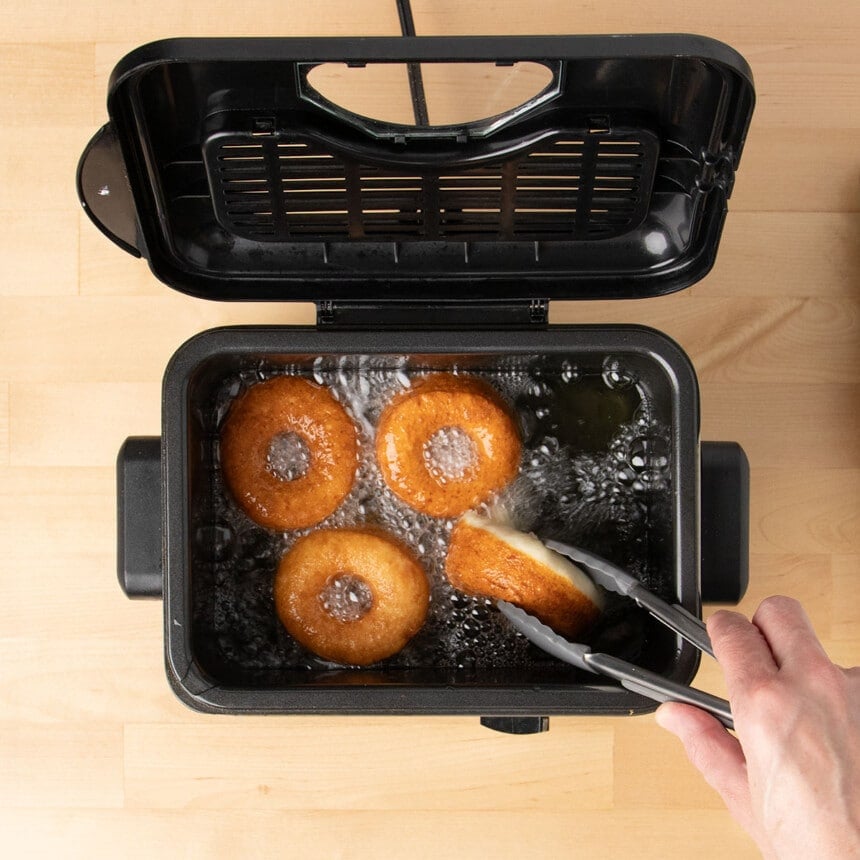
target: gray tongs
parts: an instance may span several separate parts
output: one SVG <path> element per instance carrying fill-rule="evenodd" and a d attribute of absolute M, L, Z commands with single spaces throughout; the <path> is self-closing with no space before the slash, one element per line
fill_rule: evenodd
<path fill-rule="evenodd" d="M 499 609 L 519 632 L 543 650 L 561 660 L 584 670 L 616 679 L 627 689 L 659 702 L 676 701 L 694 705 L 713 715 L 727 728 L 734 729 L 729 701 L 673 681 L 614 656 L 594 652 L 586 645 L 570 642 L 524 610 L 504 601 L 498 601 Z M 702 651 L 713 656 L 713 650 L 704 623 L 681 606 L 669 604 L 650 592 L 633 576 L 604 559 L 586 551 L 549 539 L 544 545 L 575 562 L 596 584 L 607 590 L 629 597 L 661 622 Z"/>

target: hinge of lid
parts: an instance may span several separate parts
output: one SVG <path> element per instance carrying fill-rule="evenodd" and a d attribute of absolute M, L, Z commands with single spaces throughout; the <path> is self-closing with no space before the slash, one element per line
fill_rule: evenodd
<path fill-rule="evenodd" d="M 700 172 L 696 183 L 699 191 L 703 193 L 708 193 L 716 187 L 721 188 L 725 193 L 726 198 L 730 197 L 735 177 L 733 152 L 730 147 L 719 152 L 712 152 L 704 149 L 700 155 Z"/>
<path fill-rule="evenodd" d="M 487 301 L 413 302 L 408 301 L 360 302 L 322 300 L 317 302 L 317 327 L 324 328 L 377 330 L 382 329 L 524 329 L 545 327 L 548 322 L 548 299 L 532 299 L 531 300 L 486 302 Z"/>

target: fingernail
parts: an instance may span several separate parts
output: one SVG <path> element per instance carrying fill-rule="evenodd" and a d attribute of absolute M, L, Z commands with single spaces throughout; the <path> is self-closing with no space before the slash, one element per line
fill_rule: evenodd
<path fill-rule="evenodd" d="M 662 728 L 669 730 L 669 714 L 667 713 L 667 709 L 665 705 L 660 705 L 654 714 L 656 723 Z"/>

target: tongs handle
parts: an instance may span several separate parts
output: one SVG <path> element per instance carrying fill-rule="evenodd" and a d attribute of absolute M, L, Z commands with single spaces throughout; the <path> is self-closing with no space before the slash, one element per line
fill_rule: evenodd
<path fill-rule="evenodd" d="M 713 657 L 714 651 L 704 623 L 678 604 L 671 605 L 664 601 L 642 586 L 638 584 L 630 589 L 628 596 L 671 629 L 678 633 L 682 638 L 690 642 L 703 652 Z"/>
<path fill-rule="evenodd" d="M 583 657 L 591 670 L 617 680 L 627 689 L 658 702 L 675 701 L 693 705 L 711 714 L 726 728 L 734 730 L 734 725 L 729 702 L 700 690 L 669 680 L 655 673 L 605 653 L 590 652 Z"/>

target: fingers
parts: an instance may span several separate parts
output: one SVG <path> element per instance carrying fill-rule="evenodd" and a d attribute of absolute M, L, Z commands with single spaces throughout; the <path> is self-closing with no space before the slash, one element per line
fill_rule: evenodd
<path fill-rule="evenodd" d="M 762 601 L 751 622 L 762 631 L 778 667 L 782 667 L 788 660 L 803 671 L 824 660 L 829 662 L 826 653 L 816 635 L 809 618 L 800 604 L 796 600 L 782 596 L 774 596 Z"/>
<path fill-rule="evenodd" d="M 732 815 L 748 830 L 754 826 L 749 789 L 746 762 L 740 745 L 736 738 L 729 734 L 715 718 L 703 711 L 690 705 L 667 701 L 659 707 L 655 716 L 659 725 L 674 734 L 680 739 L 691 762 L 702 774 L 706 781 L 719 793 Z"/>
<path fill-rule="evenodd" d="M 730 699 L 734 700 L 740 695 L 764 683 L 776 675 L 778 668 L 767 640 L 759 628 L 738 613 L 722 610 L 715 613 L 708 619 L 707 626 L 716 658 L 723 670 Z"/>
<path fill-rule="evenodd" d="M 724 672 L 730 699 L 735 702 L 772 678 L 788 663 L 791 668 L 808 675 L 829 661 L 806 613 L 797 601 L 783 596 L 773 596 L 762 601 L 750 622 L 738 613 L 723 611 L 715 613 L 708 621 L 708 629 L 716 657 Z"/>

